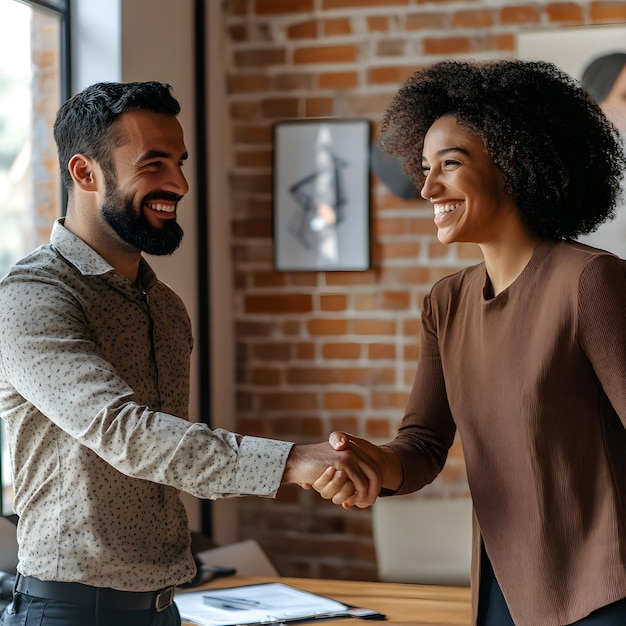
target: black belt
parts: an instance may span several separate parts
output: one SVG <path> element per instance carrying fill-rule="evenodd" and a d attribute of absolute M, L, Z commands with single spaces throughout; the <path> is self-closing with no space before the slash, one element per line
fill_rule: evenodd
<path fill-rule="evenodd" d="M 14 591 L 36 597 L 95 607 L 105 610 L 136 611 L 147 610 L 163 611 L 171 605 L 174 599 L 175 586 L 169 587 L 159 591 L 151 592 L 139 592 L 123 591 L 107 588 L 99 588 L 78 583 L 64 582 L 42 581 L 34 577 L 18 575 Z"/>

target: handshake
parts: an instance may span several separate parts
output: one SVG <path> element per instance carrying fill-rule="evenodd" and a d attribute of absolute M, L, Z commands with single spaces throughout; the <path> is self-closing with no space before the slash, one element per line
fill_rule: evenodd
<path fill-rule="evenodd" d="M 315 489 L 322 497 L 346 508 L 354 507 L 365 508 L 372 505 L 383 487 L 395 491 L 402 485 L 403 475 L 401 460 L 389 447 L 376 445 L 338 430 L 330 434 L 328 442 L 313 444 L 294 444 L 288 457 L 283 477 L 283 483 L 297 484 L 304 489 Z"/>

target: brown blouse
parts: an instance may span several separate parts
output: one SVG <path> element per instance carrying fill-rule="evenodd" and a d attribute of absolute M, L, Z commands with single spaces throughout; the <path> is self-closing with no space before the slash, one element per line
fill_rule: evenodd
<path fill-rule="evenodd" d="M 474 548 L 472 574 L 475 623 L 478 593 L 480 541 L 484 544 L 515 623 L 519 626 L 561 626 L 579 620 L 598 608 L 626 597 L 626 265 L 613 255 L 575 242 L 541 242 L 523 272 L 507 289 L 494 298 L 486 299 L 488 280 L 483 263 L 439 281 L 424 302 L 421 356 L 406 413 L 396 439 L 389 444 L 402 458 L 405 479 L 399 493 L 413 492 L 433 480 L 442 468 L 455 433 L 459 428 L 474 507 Z"/>

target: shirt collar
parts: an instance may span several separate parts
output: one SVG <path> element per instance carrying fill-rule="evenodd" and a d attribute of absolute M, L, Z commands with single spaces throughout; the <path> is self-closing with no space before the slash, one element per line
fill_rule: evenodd
<path fill-rule="evenodd" d="M 64 226 L 64 218 L 59 218 L 53 224 L 50 241 L 54 248 L 83 275 L 114 275 L 120 279 L 124 280 L 111 265 L 92 248 Z M 156 275 L 142 256 L 140 263 L 138 276 L 141 284 L 146 291 L 156 283 Z"/>

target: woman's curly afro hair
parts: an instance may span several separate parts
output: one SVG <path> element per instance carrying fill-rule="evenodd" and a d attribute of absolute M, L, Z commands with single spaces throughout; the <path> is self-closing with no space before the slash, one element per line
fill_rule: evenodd
<path fill-rule="evenodd" d="M 386 153 L 401 159 L 405 173 L 421 188 L 424 178 L 421 168 L 424 136 L 434 121 L 445 114 L 453 114 L 461 124 L 481 136 L 487 152 L 503 173 L 507 189 L 512 195 L 527 226 L 538 236 L 555 239 L 576 237 L 594 230 L 603 222 L 614 215 L 626 163 L 619 132 L 605 117 L 598 105 L 576 81 L 551 63 L 539 61 L 501 60 L 480 61 L 440 61 L 418 71 L 404 83 L 392 101 L 383 118 L 381 129 L 381 147 Z"/>

